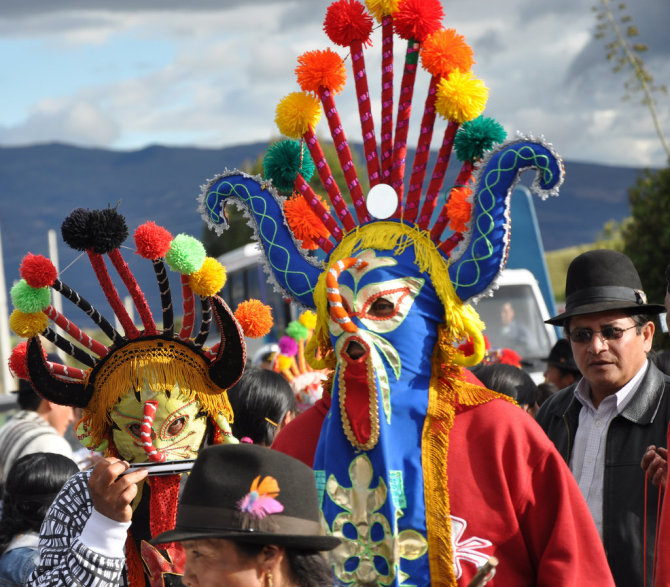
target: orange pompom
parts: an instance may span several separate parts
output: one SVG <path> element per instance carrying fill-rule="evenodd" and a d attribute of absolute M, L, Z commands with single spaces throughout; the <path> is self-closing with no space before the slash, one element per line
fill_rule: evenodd
<path fill-rule="evenodd" d="M 464 233 L 467 229 L 467 225 L 471 216 L 472 205 L 467 200 L 471 193 L 471 189 L 466 187 L 459 187 L 453 189 L 450 194 L 449 199 L 446 206 L 449 219 L 449 228 L 455 232 Z"/>
<path fill-rule="evenodd" d="M 342 58 L 336 53 L 329 49 L 306 52 L 298 58 L 298 65 L 295 70 L 298 82 L 302 90 L 308 92 L 318 93 L 322 87 L 327 89 L 334 94 L 341 93 L 346 81 L 346 69 Z"/>
<path fill-rule="evenodd" d="M 245 336 L 252 338 L 260 338 L 269 332 L 273 325 L 273 321 L 271 307 L 264 304 L 259 300 L 252 299 L 240 303 L 235 311 L 235 317 L 244 331 Z"/>
<path fill-rule="evenodd" d="M 445 77 L 455 70 L 465 72 L 470 70 L 474 62 L 473 52 L 471 48 L 465 41 L 464 37 L 456 32 L 455 29 L 440 29 L 427 37 L 421 48 L 421 60 L 423 66 L 431 75 Z"/>
<path fill-rule="evenodd" d="M 318 248 L 317 242 L 319 237 L 328 238 L 330 233 L 318 216 L 316 215 L 307 202 L 302 196 L 298 195 L 285 201 L 284 206 L 284 215 L 295 237 L 302 242 L 302 246 L 306 249 L 313 250 Z M 319 196 L 316 197 L 325 205 Z"/>

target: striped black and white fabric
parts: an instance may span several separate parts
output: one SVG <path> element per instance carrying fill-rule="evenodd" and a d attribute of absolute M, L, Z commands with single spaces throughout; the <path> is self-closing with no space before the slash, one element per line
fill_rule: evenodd
<path fill-rule="evenodd" d="M 39 452 L 47 452 L 61 454 L 72 459 L 72 449 L 68 442 L 43 418 L 35 411 L 21 410 L 0 428 L 0 479 L 5 479 L 14 462 L 23 455 Z"/>
<path fill-rule="evenodd" d="M 74 475 L 64 486 L 49 510 L 42 526 L 40 540 L 40 562 L 28 580 L 27 586 L 54 587 L 81 587 L 125 586 L 125 556 L 114 558 L 103 556 L 86 547 L 79 538 L 92 511 L 93 507 L 88 488 L 89 470 Z"/>

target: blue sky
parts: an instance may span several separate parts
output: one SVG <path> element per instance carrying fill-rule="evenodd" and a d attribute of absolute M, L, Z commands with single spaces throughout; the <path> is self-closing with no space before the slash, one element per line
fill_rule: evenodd
<path fill-rule="evenodd" d="M 98 0 L 0 0 L 0 146 L 20 146 L 55 141 L 78 145 L 129 150 L 154 144 L 208 147 L 263 141 L 278 135 L 273 122 L 275 105 L 284 95 L 297 89 L 293 74 L 297 56 L 306 50 L 330 46 L 321 27 L 328 2 L 321 0 L 189 0 Z M 603 42 L 592 39 L 595 19 L 590 7 L 598 1 L 568 0 L 550 3 L 525 0 L 444 0 L 445 26 L 456 28 L 473 47 L 477 63 L 473 70 L 491 89 L 486 114 L 499 120 L 511 136 L 517 131 L 546 137 L 566 160 L 624 165 L 663 166 L 666 160 L 647 109 L 635 101 L 623 102 L 625 74 L 614 75 L 604 57 Z M 670 44 L 665 26 L 670 22 L 670 6 L 667 0 L 634 0 L 627 8 L 650 51 L 645 57 L 649 70 L 658 82 L 670 79 Z M 351 140 L 358 140 L 357 114 L 351 91 L 353 84 L 336 100 Z M 670 131 L 670 96 L 657 94 L 657 105 L 662 127 Z M 415 112 L 421 113 L 425 90 L 418 83 Z M 371 79 L 379 75 L 374 56 L 367 61 Z"/>

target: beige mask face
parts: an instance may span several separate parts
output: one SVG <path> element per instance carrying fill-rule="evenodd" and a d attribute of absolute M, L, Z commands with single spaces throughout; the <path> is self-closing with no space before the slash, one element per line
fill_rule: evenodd
<path fill-rule="evenodd" d="M 113 440 L 121 457 L 130 462 L 145 462 L 149 460 L 147 452 L 142 445 L 140 434 L 144 413 L 145 401 L 157 401 L 156 411 L 151 427 L 151 437 L 154 450 L 164 454 L 167 461 L 191 459 L 196 457 L 206 431 L 206 416 L 200 409 L 198 400 L 187 398 L 176 384 L 168 394 L 151 391 L 146 384 L 140 393 L 130 391 L 115 405 L 110 415 L 113 422 Z"/>

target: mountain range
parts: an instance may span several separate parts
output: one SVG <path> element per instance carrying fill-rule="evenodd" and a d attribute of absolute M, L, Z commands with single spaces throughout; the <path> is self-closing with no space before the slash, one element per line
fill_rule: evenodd
<path fill-rule="evenodd" d="M 48 255 L 47 231 L 54 228 L 58 234 L 60 267 L 63 281 L 85 293 L 93 305 L 100 304 L 100 289 L 85 284 L 92 278 L 91 266 L 83 259 L 74 263 L 79 254 L 63 244 L 59 228 L 64 218 L 75 208 L 102 208 L 119 204 L 119 210 L 126 218 L 130 231 L 146 220 L 152 220 L 176 234 L 183 232 L 201 238 L 204 224 L 196 210 L 196 198 L 203 183 L 226 168 L 233 169 L 254 161 L 265 152 L 267 142 L 214 149 L 154 146 L 135 151 L 117 151 L 69 146 L 62 144 L 0 148 L 0 226 L 7 287 L 19 278 L 18 268 L 22 257 L 29 252 Z M 549 251 L 583 243 L 593 242 L 608 220 L 621 221 L 629 215 L 627 191 L 634 183 L 640 170 L 632 167 L 616 167 L 565 160 L 566 178 L 558 198 L 551 198 L 543 202 L 536 198 L 535 209 L 545 248 Z M 459 165 L 455 162 L 450 166 L 446 185 L 455 178 Z M 534 177 L 530 172 L 522 175 L 522 183 L 529 185 Z M 130 251 L 124 251 L 125 256 L 134 271 L 136 266 Z M 143 288 L 156 288 L 155 283 L 139 280 Z M 153 279 L 153 272 L 145 268 L 138 272 Z M 414 155 L 410 150 L 407 161 L 412 161 Z"/>

